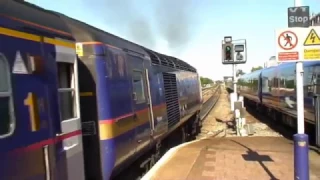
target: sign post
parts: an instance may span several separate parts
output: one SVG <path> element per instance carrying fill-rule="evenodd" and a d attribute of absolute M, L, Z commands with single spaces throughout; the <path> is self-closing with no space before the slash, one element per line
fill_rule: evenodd
<path fill-rule="evenodd" d="M 320 27 L 309 27 L 309 15 L 306 19 L 306 17 L 309 13 L 309 7 L 306 6 L 302 7 L 296 7 L 288 9 L 288 24 L 289 28 L 284 29 L 280 29 L 276 31 L 277 61 L 282 63 L 287 62 L 296 62 L 296 85 L 297 107 L 297 134 L 294 135 L 294 173 L 295 179 L 309 180 L 309 159 L 308 136 L 305 132 L 304 121 L 304 106 L 303 73 L 303 61 L 316 61 L 320 59 L 320 39 L 318 35 L 320 32 Z M 289 14 L 299 12 L 300 9 L 300 14 Z M 294 19 L 294 22 L 290 22 L 289 19 Z"/>
<path fill-rule="evenodd" d="M 295 175 L 294 173 L 296 179 L 307 180 L 309 179 L 309 159 L 308 136 L 305 132 L 304 121 L 304 106 L 303 73 L 303 61 L 316 61 L 320 59 L 320 37 L 317 35 L 320 34 L 320 27 L 310 27 L 308 28 L 292 28 L 280 29 L 276 31 L 277 61 L 282 63 L 291 62 L 296 62 L 296 80 L 297 112 L 297 134 L 294 135 L 294 157 Z"/>
<path fill-rule="evenodd" d="M 303 68 L 303 64 L 302 60 L 305 59 L 305 50 L 303 47 L 304 51 L 304 57 L 299 59 L 296 64 L 296 79 L 297 113 L 297 127 L 298 129 L 297 134 L 294 135 L 294 173 L 295 179 L 309 180 L 309 158 L 308 151 L 309 153 L 308 142 L 308 136 L 305 132 L 304 121 L 304 93 L 303 77 L 304 73 Z M 303 12 L 302 12 L 300 17 L 296 16 L 297 23 L 292 25 L 292 27 L 309 27 L 310 23 L 309 18 L 310 16 L 309 7 L 305 6 L 300 6 L 300 0 L 295 0 L 294 4 L 296 8 L 300 8 Z M 305 46 L 308 41 L 314 42 L 313 37 L 314 36 L 310 37 L 310 32 L 306 38 L 304 42 L 304 46 Z M 302 20 L 303 21 L 299 21 L 299 19 Z"/>

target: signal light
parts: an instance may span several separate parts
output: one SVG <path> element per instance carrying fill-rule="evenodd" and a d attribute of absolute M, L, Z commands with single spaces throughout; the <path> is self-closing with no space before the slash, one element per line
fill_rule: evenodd
<path fill-rule="evenodd" d="M 225 60 L 232 60 L 231 55 L 231 51 L 232 49 L 230 45 L 229 45 L 225 47 Z"/>
<path fill-rule="evenodd" d="M 223 52 L 223 61 L 227 61 L 230 62 L 234 60 L 233 57 L 234 57 L 233 53 L 234 55 L 233 48 L 234 50 L 233 45 L 232 43 L 226 43 L 228 44 L 223 44 L 222 48 Z"/>

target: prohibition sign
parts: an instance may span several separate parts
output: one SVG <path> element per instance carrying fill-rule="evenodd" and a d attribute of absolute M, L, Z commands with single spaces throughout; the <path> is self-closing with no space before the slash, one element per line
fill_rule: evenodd
<path fill-rule="evenodd" d="M 278 43 L 279 47 L 285 50 L 290 50 L 294 49 L 297 45 L 298 43 L 298 39 L 297 35 L 294 32 L 290 31 L 285 31 L 281 33 L 278 38 Z"/>

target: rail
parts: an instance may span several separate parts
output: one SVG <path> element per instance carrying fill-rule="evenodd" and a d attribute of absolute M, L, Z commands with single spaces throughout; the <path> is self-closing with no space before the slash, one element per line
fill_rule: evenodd
<path fill-rule="evenodd" d="M 213 91 L 211 90 L 213 90 L 220 85 L 215 85 L 211 87 L 206 87 L 202 88 L 202 95 L 203 97 L 207 95 Z"/>
<path fill-rule="evenodd" d="M 213 107 L 214 107 L 218 100 L 220 96 L 221 92 L 221 86 L 219 85 L 215 87 L 213 87 L 212 92 L 211 90 L 212 94 L 209 98 L 204 101 L 203 102 L 202 107 L 200 113 L 200 119 L 203 120 L 209 113 Z M 208 94 L 210 92 L 209 90 Z"/>

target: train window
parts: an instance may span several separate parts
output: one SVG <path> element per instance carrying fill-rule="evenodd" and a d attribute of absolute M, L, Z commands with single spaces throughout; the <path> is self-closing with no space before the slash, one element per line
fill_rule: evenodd
<path fill-rule="evenodd" d="M 0 125 L 0 138 L 4 138 L 10 135 L 13 131 L 15 126 L 14 125 L 14 119 L 13 112 L 12 99 L 10 85 L 11 81 L 10 80 L 10 74 L 9 67 L 5 58 L 1 56 L 0 57 L 0 118 L 1 116 Z"/>
<path fill-rule="evenodd" d="M 144 86 L 143 73 L 140 71 L 133 71 L 133 92 L 135 96 L 135 99 L 137 104 L 142 103 L 146 101 L 145 97 Z"/>
<path fill-rule="evenodd" d="M 57 62 L 58 75 L 59 87 L 58 91 L 59 93 L 59 101 L 60 109 L 61 121 L 67 120 L 69 119 L 76 118 L 76 99 L 75 94 L 76 96 L 75 87 L 75 82 L 74 84 L 75 79 L 73 70 L 73 66 L 74 64 L 62 62 Z"/>

